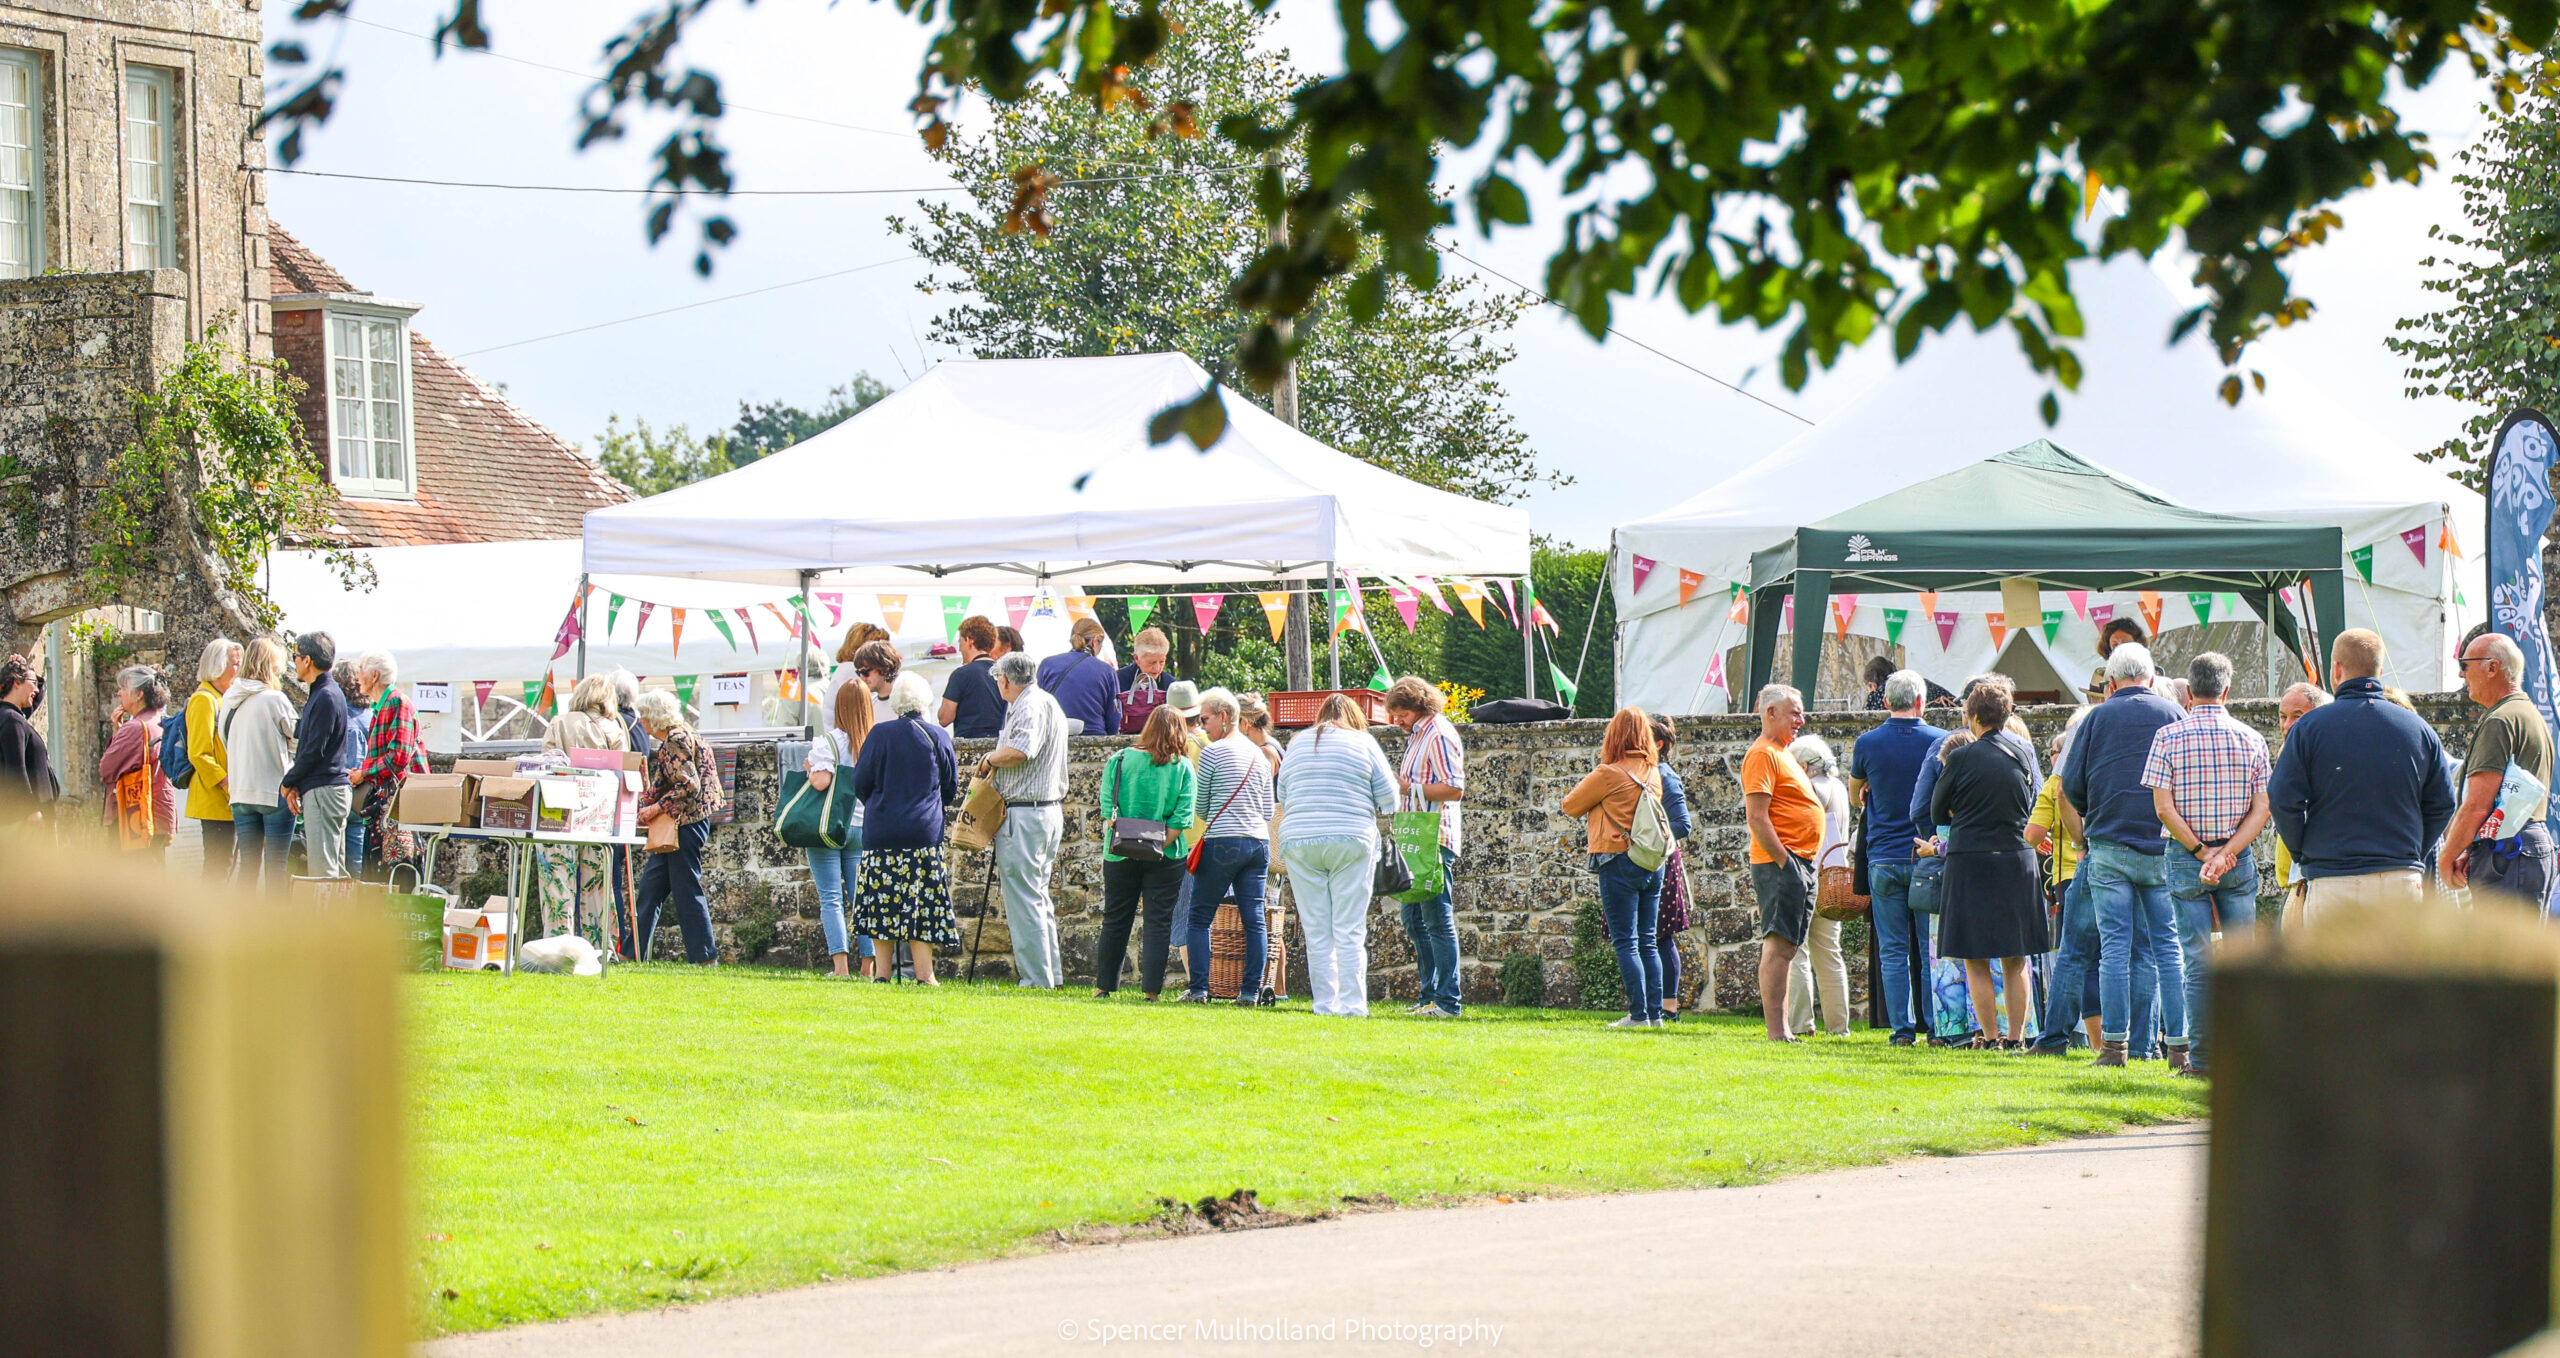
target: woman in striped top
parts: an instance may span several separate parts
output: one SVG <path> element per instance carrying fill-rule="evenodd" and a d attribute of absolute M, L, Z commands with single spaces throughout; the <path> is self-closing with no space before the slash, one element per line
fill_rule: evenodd
<path fill-rule="evenodd" d="M 1316 725 L 1290 741 L 1280 769 L 1277 789 L 1284 808 L 1281 853 L 1287 863 L 1307 944 L 1308 980 L 1315 1014 L 1366 1017 L 1366 927 L 1379 844 L 1377 818 L 1399 807 L 1395 777 L 1361 713 L 1339 692 L 1326 699 Z"/>
<path fill-rule="evenodd" d="M 1432 899 L 1402 903 L 1402 921 L 1414 950 L 1418 977 L 1417 1002 L 1407 1013 L 1420 1018 L 1457 1018 L 1462 1012 L 1459 944 L 1454 925 L 1454 872 L 1460 853 L 1461 802 L 1465 786 L 1463 745 L 1445 713 L 1446 695 L 1433 684 L 1409 675 L 1392 684 L 1385 698 L 1388 720 L 1408 734 L 1398 782 L 1407 790 L 1410 811 L 1438 811 L 1441 817 L 1439 851 L 1442 868 L 1440 891 Z"/>
<path fill-rule="evenodd" d="M 1191 978 L 1183 1003 L 1208 1003 L 1210 932 L 1219 903 L 1233 889 L 1246 939 L 1244 978 L 1236 1003 L 1247 1008 L 1263 1003 L 1268 940 L 1263 900 L 1269 863 L 1268 825 L 1275 806 L 1274 778 L 1263 754 L 1239 729 L 1239 703 L 1232 692 L 1219 686 L 1199 697 L 1204 732 L 1210 741 L 1197 760 L 1196 813 L 1207 820 L 1191 880 L 1191 902 L 1186 942 Z"/>

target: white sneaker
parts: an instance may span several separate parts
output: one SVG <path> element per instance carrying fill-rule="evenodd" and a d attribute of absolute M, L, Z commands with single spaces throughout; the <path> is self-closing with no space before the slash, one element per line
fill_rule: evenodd
<path fill-rule="evenodd" d="M 1605 1026 L 1614 1029 L 1644 1029 L 1653 1025 L 1648 1021 L 1629 1016 L 1620 1018 Z"/>

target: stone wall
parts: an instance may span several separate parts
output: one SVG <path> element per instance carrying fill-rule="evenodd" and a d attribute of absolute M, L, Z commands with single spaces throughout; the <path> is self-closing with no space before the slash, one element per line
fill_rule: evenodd
<path fill-rule="evenodd" d="M 1543 960 L 1549 1005 L 1573 1005 L 1580 996 L 1571 954 L 1575 914 L 1598 894 L 1583 851 L 1583 827 L 1555 809 L 1565 793 L 1597 760 L 1603 722 L 1577 721 L 1523 726 L 1462 728 L 1469 751 L 1464 853 L 1458 868 L 1457 907 L 1466 996 L 1476 1002 L 1498 1000 L 1497 971 L 1506 958 L 1526 954 Z M 1684 1008 L 1756 1010 L 1758 953 L 1738 781 L 1739 764 L 1758 728 L 1753 718 L 1683 717 L 1674 763 L 1689 790 L 1697 827 L 1686 847 L 1694 902 L 1693 927 L 1682 936 Z M 814 887 L 797 851 L 784 848 L 768 830 L 775 774 L 773 746 L 754 746 L 741 753 L 737 822 L 714 833 L 706 868 L 724 960 L 812 967 L 824 963 Z M 1089 985 L 1100 913 L 1099 816 L 1095 804 L 1100 764 L 1122 739 L 1076 739 L 1063 853 L 1052 885 L 1071 985 Z M 1394 904 L 1374 907 L 1370 927 L 1372 998 L 1410 999 L 1414 992 L 1412 958 Z M 987 865 L 981 856 L 954 853 L 952 874 L 965 938 L 976 939 Z M 2466 749 L 2475 714 L 2459 694 L 2423 696 L 2420 706 L 2457 754 Z M 978 974 L 1010 977 L 1009 941 L 999 900 L 985 919 Z M 1876 715 L 1819 715 L 1807 728 L 1826 737 L 1845 763 L 1856 734 L 1876 724 Z M 2273 702 L 2235 703 L 2233 711 L 2277 741 Z M 1292 993 L 1304 995 L 1303 939 L 1292 917 L 1287 937 Z M 2041 707 L 2026 713 L 2042 744 L 2062 728 L 2070 709 Z M 476 869 L 477 852 L 461 845 L 437 875 L 450 886 Z M 681 953 L 671 924 L 656 945 L 661 956 Z M 1864 957 L 1853 958 L 1853 997 L 1864 996 Z M 1391 759 L 1402 753 L 1399 733 L 1378 728 Z M 986 742 L 963 742 L 965 760 Z"/>

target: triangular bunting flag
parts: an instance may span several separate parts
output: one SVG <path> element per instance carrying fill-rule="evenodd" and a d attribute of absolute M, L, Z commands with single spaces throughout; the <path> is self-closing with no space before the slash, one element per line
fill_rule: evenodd
<path fill-rule="evenodd" d="M 579 617 L 585 598 L 583 590 L 580 595 L 570 606 L 555 635 L 555 650 L 551 658 L 555 662 L 570 651 L 579 641 L 581 634 Z"/>
<path fill-rule="evenodd" d="M 2369 544 L 2353 549 L 2348 555 L 2350 561 L 2355 567 L 2365 583 L 2370 584 L 2372 580 L 2373 560 L 2373 547 Z"/>
<path fill-rule="evenodd" d="M 2190 593 L 2187 597 L 2191 607 L 2196 614 L 2199 626 L 2209 626 L 2214 603 L 2214 595 L 2209 592 L 2204 593 Z"/>
<path fill-rule="evenodd" d="M 1417 631 L 1419 598 L 1417 592 L 1409 587 L 1395 586 L 1389 590 L 1391 600 L 1401 621 L 1407 626 L 1409 634 Z"/>
<path fill-rule="evenodd" d="M 1506 578 L 1496 578 L 1492 583 L 1500 591 L 1501 597 L 1499 603 L 1502 615 L 1516 620 L 1518 613 L 1512 590 L 1512 582 Z"/>
<path fill-rule="evenodd" d="M 1918 594 L 1921 610 L 1934 616 L 1938 611 L 1936 606 L 1939 595 L 1934 591 L 1923 591 Z"/>
<path fill-rule="evenodd" d="M 2161 628 L 2161 623 L 2164 612 L 2163 595 L 2157 591 L 2139 591 L 2139 608 L 2151 634 L 2156 638 Z"/>
<path fill-rule="evenodd" d="M 1792 636 L 1795 630 L 1794 605 L 1794 596 L 1790 594 L 1784 597 L 1781 620 L 1781 634 Z"/>
<path fill-rule="evenodd" d="M 800 697 L 800 686 L 797 675 L 791 670 L 774 671 L 776 678 L 776 690 L 780 699 L 785 702 L 797 702 Z"/>
<path fill-rule="evenodd" d="M 2066 598 L 2075 616 L 2085 618 L 2087 614 L 2087 604 L 2089 591 L 2083 590 L 2066 591 Z"/>
<path fill-rule="evenodd" d="M 536 711 L 546 717 L 557 716 L 557 703 L 553 675 L 547 670 L 534 706 Z"/>
<path fill-rule="evenodd" d="M 1255 596 L 1264 614 L 1274 644 L 1282 643 L 1288 608 L 1289 591 L 1258 592 Z"/>
<path fill-rule="evenodd" d="M 1749 608 L 1748 590 L 1744 585 L 1737 583 L 1731 587 L 1731 602 L 1728 609 L 1728 621 L 1735 623 L 1747 621 Z"/>
<path fill-rule="evenodd" d="M 1077 620 L 1095 616 L 1094 612 L 1095 596 L 1068 596 L 1065 601 L 1067 609 L 1071 618 Z"/>
<path fill-rule="evenodd" d="M 700 676 L 678 676 L 673 679 L 674 688 L 680 702 L 688 710 L 693 709 Z"/>
<path fill-rule="evenodd" d="M 1679 606 L 1685 607 L 1703 583 L 1705 577 L 1700 573 L 1683 568 L 1678 571 Z"/>
<path fill-rule="evenodd" d="M 793 614 L 785 613 L 779 605 L 767 601 L 763 606 L 776 617 L 785 628 L 788 636 L 796 640 L 801 634 L 798 620 Z"/>
<path fill-rule="evenodd" d="M 2054 643 L 2067 615 L 2061 610 L 2044 611 L 2042 618 L 2042 628 L 2046 642 L 2050 645 Z"/>
<path fill-rule="evenodd" d="M 789 596 L 789 602 L 801 621 L 814 631 L 816 627 L 814 616 L 810 610 L 807 597 L 796 594 Z"/>
<path fill-rule="evenodd" d="M 1438 582 L 1433 576 L 1413 576 L 1413 582 L 1427 600 L 1439 611 L 1446 615 L 1454 616 L 1454 612 L 1442 593 Z"/>
<path fill-rule="evenodd" d="M 1706 685 L 1719 688 L 1726 687 L 1725 662 L 1723 653 L 1719 652 L 1711 656 L 1704 680 Z"/>
<path fill-rule="evenodd" d="M 1213 628 L 1221 611 L 1225 594 L 1195 594 L 1190 596 L 1199 630 L 1205 634 Z"/>
<path fill-rule="evenodd" d="M 1123 596 L 1132 635 L 1145 629 L 1152 614 L 1160 606 L 1160 596 L 1150 595 Z"/>
<path fill-rule="evenodd" d="M 1470 580 L 1452 580 L 1451 587 L 1480 629 L 1484 627 L 1483 616 L 1484 592 L 1481 586 Z"/>
<path fill-rule="evenodd" d="M 2420 566 L 2425 564 L 2428 539 L 2428 529 L 2422 525 L 2401 532 L 2399 536 L 2406 546 L 2415 556 Z M 2449 521 L 2446 528 L 2449 534 Z"/>
<path fill-rule="evenodd" d="M 908 596 L 903 594 L 893 595 L 883 595 L 877 596 L 887 630 L 894 636 L 900 632 L 908 606 Z"/>
<path fill-rule="evenodd" d="M 2447 520 L 2437 543 L 2438 547 L 2455 557 L 2460 559 L 2464 555 L 2454 534 Z"/>
<path fill-rule="evenodd" d="M 1019 630 L 1028 618 L 1034 601 L 1033 596 L 1007 596 L 1003 601 L 1010 625 Z"/>
<path fill-rule="evenodd" d="M 1061 598 L 1053 590 L 1044 587 L 1035 592 L 1032 617 L 1057 618 L 1062 610 Z"/>
<path fill-rule="evenodd" d="M 2003 646 L 2008 629 L 2004 613 L 1993 612 L 1985 615 L 1992 637 L 1996 653 Z"/>
<path fill-rule="evenodd" d="M 940 601 L 946 624 L 946 640 L 957 641 L 960 624 L 969 616 L 971 601 L 969 596 L 940 596 Z"/>
<path fill-rule="evenodd" d="M 734 652 L 737 648 L 733 633 L 720 609 L 706 609 L 705 613 L 710 622 L 731 646 Z"/>
<path fill-rule="evenodd" d="M 1356 593 L 1345 593 L 1336 597 L 1334 634 L 1338 635 L 1345 630 L 1355 630 L 1366 633 L 1368 629 L 1361 596 Z"/>
<path fill-rule="evenodd" d="M 671 624 L 673 631 L 673 638 L 671 642 L 671 655 L 680 653 L 681 638 L 687 610 L 682 608 L 671 609 Z"/>
<path fill-rule="evenodd" d="M 831 628 L 841 626 L 843 621 L 843 593 L 835 591 L 817 592 L 815 598 L 825 606 L 829 614 L 829 624 Z M 891 632 L 897 630 L 892 625 Z"/>
<path fill-rule="evenodd" d="M 475 697 L 475 711 L 485 709 L 496 686 L 496 680 L 476 680 L 471 682 Z"/>
<path fill-rule="evenodd" d="M 655 603 L 641 600 L 636 622 L 634 642 L 636 646 L 645 635 L 646 626 L 656 607 Z"/>
<path fill-rule="evenodd" d="M 1392 682 L 1385 667 L 1379 666 L 1373 673 L 1368 683 L 1369 690 L 1385 693 L 1391 686 Z"/>
<path fill-rule="evenodd" d="M 608 613 L 607 634 L 609 638 L 617 619 L 620 609 L 626 601 L 624 596 L 608 593 Z"/>
<path fill-rule="evenodd" d="M 2110 604 L 2093 605 L 2088 612 L 2088 621 L 2103 627 L 2105 623 L 2113 619 L 2116 605 Z"/>
<path fill-rule="evenodd" d="M 1560 625 L 1546 609 L 1542 602 L 1532 601 L 1531 608 L 1531 621 L 1533 626 L 1539 626 L 1548 629 L 1551 636 L 1560 635 Z"/>
<path fill-rule="evenodd" d="M 757 636 L 750 611 L 742 606 L 731 610 L 737 620 L 744 628 L 750 639 L 749 650 L 760 651 L 760 641 Z"/>
<path fill-rule="evenodd" d="M 1632 592 L 1640 592 L 1649 576 L 1658 564 L 1656 560 L 1639 555 L 1631 555 L 1630 560 L 1633 585 Z"/>
<path fill-rule="evenodd" d="M 521 682 L 522 704 L 529 711 L 539 711 L 538 705 L 546 680 L 527 680 Z"/>
<path fill-rule="evenodd" d="M 1896 609 L 1882 609 L 1888 644 L 1899 645 L 1902 633 L 1907 623 L 1908 617 L 1908 610 Z"/>
<path fill-rule="evenodd" d="M 1839 595 L 1832 598 L 1829 605 L 1836 636 L 1844 638 L 1848 635 L 1857 607 L 1857 595 Z"/>
<path fill-rule="evenodd" d="M 1574 702 L 1577 696 L 1577 687 L 1556 664 L 1550 661 L 1551 682 L 1555 690 L 1563 696 L 1568 707 Z"/>
<path fill-rule="evenodd" d="M 1950 648 L 1952 640 L 1952 635 L 1960 620 L 1960 614 L 1944 611 L 1931 613 L 1932 620 L 1940 637 L 1942 650 Z"/>

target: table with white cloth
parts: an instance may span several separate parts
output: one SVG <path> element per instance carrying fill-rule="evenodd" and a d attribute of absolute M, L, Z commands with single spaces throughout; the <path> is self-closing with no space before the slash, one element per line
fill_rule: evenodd
<path fill-rule="evenodd" d="M 533 880 L 535 855 L 530 850 L 545 846 L 585 847 L 646 846 L 645 835 L 600 835 L 440 824 L 399 823 L 398 828 L 410 832 L 418 841 L 420 881 L 432 881 L 436 852 L 445 839 L 468 839 L 503 843 L 507 854 L 506 882 L 511 914 L 504 971 L 513 976 L 528 900 L 537 890 Z M 572 888 L 570 930 L 575 934 L 580 924 L 576 911 L 577 891 Z M 614 949 L 602 949 L 604 963 L 609 969 Z M 608 940 L 615 935 L 608 927 Z"/>

